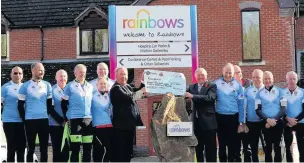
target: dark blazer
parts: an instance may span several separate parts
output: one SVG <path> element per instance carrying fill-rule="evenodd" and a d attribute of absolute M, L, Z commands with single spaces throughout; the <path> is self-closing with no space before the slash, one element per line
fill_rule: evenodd
<path fill-rule="evenodd" d="M 136 126 L 143 126 L 143 125 L 136 101 L 134 100 L 135 92 L 139 90 L 144 87 L 144 83 L 138 88 L 131 87 L 129 84 L 127 84 L 123 86 L 115 82 L 110 91 L 110 98 L 113 108 L 113 115 L 112 124 L 114 128 L 117 128 L 123 130 L 134 130 Z"/>
<path fill-rule="evenodd" d="M 202 130 L 206 130 L 217 129 L 217 123 L 215 113 L 215 103 L 217 96 L 217 88 L 216 84 L 210 82 L 206 82 L 202 87 L 199 93 L 198 90 L 198 85 L 197 83 L 189 86 L 187 90 L 187 92 L 191 93 L 193 96 L 192 100 L 194 105 L 193 107 L 192 116 L 194 123 L 195 129 L 199 126 Z M 196 111 L 198 115 L 198 118 L 196 118 Z"/>

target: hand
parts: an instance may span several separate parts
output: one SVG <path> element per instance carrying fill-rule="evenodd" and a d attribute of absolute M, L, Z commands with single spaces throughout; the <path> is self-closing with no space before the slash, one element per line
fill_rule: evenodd
<path fill-rule="evenodd" d="M 192 99 L 193 97 L 193 95 L 191 93 L 187 92 L 183 95 L 187 98 Z"/>
<path fill-rule="evenodd" d="M 244 129 L 243 125 L 239 125 L 238 128 L 237 132 L 240 133 L 245 132 Z"/>
<path fill-rule="evenodd" d="M 271 127 L 272 126 L 268 123 L 266 123 L 265 125 L 265 129 L 266 127 L 267 129 Z"/>
<path fill-rule="evenodd" d="M 273 128 L 276 124 L 276 120 L 274 119 L 272 119 L 268 118 L 267 120 L 267 124 L 268 122 L 270 126 L 271 125 Z"/>
<path fill-rule="evenodd" d="M 249 132 L 249 129 L 246 124 L 243 124 L 244 132 L 247 133 Z"/>
<path fill-rule="evenodd" d="M 288 128 L 289 127 L 294 127 L 289 123 L 287 123 Z"/>
<path fill-rule="evenodd" d="M 286 116 L 286 120 L 287 120 L 289 125 L 291 125 L 291 127 L 296 125 L 298 123 L 297 120 L 298 119 L 287 117 Z"/>
<path fill-rule="evenodd" d="M 146 88 L 144 87 L 140 90 L 143 92 L 143 96 L 146 97 L 147 97 L 147 95 Z"/>

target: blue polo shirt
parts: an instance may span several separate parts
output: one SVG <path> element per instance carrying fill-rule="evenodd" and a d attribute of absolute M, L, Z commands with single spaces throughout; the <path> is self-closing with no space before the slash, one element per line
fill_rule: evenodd
<path fill-rule="evenodd" d="M 19 90 L 23 83 L 17 84 L 12 81 L 7 82 L 9 83 L 4 84 L 1 88 L 1 101 L 4 105 L 2 116 L 2 121 L 5 122 L 22 122 L 18 109 L 18 94 Z"/>
<path fill-rule="evenodd" d="M 22 85 L 19 91 L 19 94 L 18 99 L 21 100 L 25 100 L 25 118 L 26 120 L 31 119 L 41 119 L 48 118 L 47 107 L 47 99 L 51 99 L 52 97 L 52 89 L 50 83 L 43 80 L 36 82 L 32 80 L 29 80 Z"/>
<path fill-rule="evenodd" d="M 245 120 L 245 114 L 246 114 L 244 110 L 244 96 L 243 89 L 242 85 L 233 78 L 229 83 L 225 82 L 222 76 L 221 78 L 217 80 L 214 82 L 217 86 L 217 93 L 216 108 L 216 112 L 220 114 L 227 115 L 232 115 L 238 113 L 239 113 L 239 122 L 244 124 Z"/>
<path fill-rule="evenodd" d="M 85 118 L 91 118 L 91 106 L 93 94 L 93 88 L 91 84 L 86 81 L 82 85 L 78 82 L 74 80 L 68 83 L 64 90 L 64 95 L 63 99 L 68 100 L 69 104 L 67 113 L 67 117 L 68 119 Z"/>

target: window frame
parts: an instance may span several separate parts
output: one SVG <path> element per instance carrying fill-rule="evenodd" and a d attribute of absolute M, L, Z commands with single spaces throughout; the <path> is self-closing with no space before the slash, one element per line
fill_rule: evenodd
<path fill-rule="evenodd" d="M 260 9 L 256 8 L 244 8 L 246 9 L 242 9 L 240 13 L 241 17 L 241 32 L 242 48 L 242 62 L 262 62 L 263 57 L 262 52 L 262 47 L 261 30 L 261 14 Z M 243 28 L 243 12 L 258 12 L 259 16 L 259 31 L 260 47 L 260 59 L 245 59 L 244 56 L 244 46 L 243 31 L 244 33 Z"/>
<path fill-rule="evenodd" d="M 109 51 L 109 47 L 108 48 L 108 52 L 96 52 L 95 45 L 95 41 L 96 35 L 95 37 L 96 32 L 95 31 L 100 29 L 104 29 L 108 30 L 108 28 L 79 28 L 79 47 L 80 51 L 79 52 L 79 56 L 83 56 L 96 55 L 108 55 Z M 92 31 L 92 37 L 93 51 L 91 52 L 83 52 L 82 49 L 82 33 L 83 31 L 87 31 L 90 30 Z M 109 38 L 108 41 L 109 43 Z M 107 45 L 109 46 L 109 44 Z"/>
<path fill-rule="evenodd" d="M 5 30 L 4 28 L 5 33 L 4 34 L 1 29 L 1 42 L 2 44 L 2 35 L 5 34 L 6 40 L 6 56 L 2 56 L 2 50 L 1 52 L 1 60 L 7 60 L 8 58 L 8 32 L 5 26 L 4 25 Z M 1 24 L 2 28 L 3 28 L 3 27 Z M 0 48 L 2 49 L 2 47 Z"/>

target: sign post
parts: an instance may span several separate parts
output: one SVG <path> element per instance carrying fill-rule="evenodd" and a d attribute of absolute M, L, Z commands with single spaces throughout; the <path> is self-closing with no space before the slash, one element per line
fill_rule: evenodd
<path fill-rule="evenodd" d="M 110 77 L 115 80 L 115 70 L 117 66 L 123 66 L 127 68 L 143 68 L 192 67 L 192 81 L 195 82 L 195 78 L 194 73 L 198 66 L 198 56 L 197 23 L 197 13 L 195 4 L 190 6 L 109 6 L 109 21 L 110 67 Z"/>
<path fill-rule="evenodd" d="M 195 75 L 195 71 L 198 67 L 198 50 L 197 27 L 197 9 L 196 5 L 186 6 L 113 6 L 109 6 L 109 43 L 110 47 L 109 51 L 110 57 L 110 77 L 115 80 L 115 71 L 116 67 L 121 66 L 128 68 L 163 68 L 192 67 L 192 82 L 196 82 Z M 173 78 L 168 81 L 161 83 L 157 81 L 146 85 L 150 87 L 150 91 L 156 90 L 162 87 L 152 88 L 153 84 L 156 85 L 155 83 L 162 84 L 174 83 L 174 90 L 180 90 L 177 88 L 187 88 L 184 86 L 175 85 L 181 82 L 171 82 L 176 79 Z M 176 129 L 176 125 L 174 125 L 170 131 L 172 131 L 172 135 L 176 135 L 175 131 L 181 131 Z M 151 155 L 153 150 L 152 142 L 150 139 L 149 143 Z M 150 109 L 148 109 L 148 117 L 152 118 L 152 113 Z M 182 95 L 183 90 L 178 92 Z M 191 131 L 186 133 L 192 133 Z"/>

